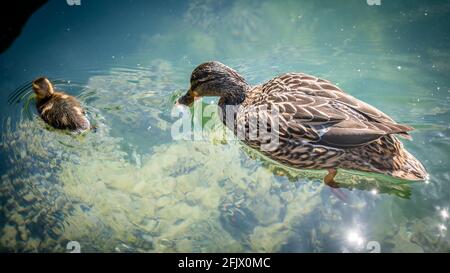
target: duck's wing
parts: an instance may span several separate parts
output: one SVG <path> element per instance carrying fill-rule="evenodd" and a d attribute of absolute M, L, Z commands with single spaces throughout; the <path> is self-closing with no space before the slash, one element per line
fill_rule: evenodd
<path fill-rule="evenodd" d="M 379 122 L 385 122 L 396 123 L 393 119 L 381 111 L 370 105 L 353 97 L 345 92 L 337 86 L 331 83 L 330 81 L 306 74 L 302 73 L 289 73 L 275 78 L 274 80 L 280 82 L 280 84 L 285 90 L 303 93 L 307 95 L 328 98 L 342 103 L 350 107 Z"/>
<path fill-rule="evenodd" d="M 407 134 L 412 128 L 408 126 L 395 123 L 388 116 L 384 117 L 382 112 L 352 97 L 323 95 L 317 95 L 316 91 L 308 93 L 302 88 L 292 86 L 288 87 L 278 83 L 268 83 L 260 87 L 264 99 L 254 103 L 251 107 L 247 107 L 246 114 L 248 120 L 253 119 L 269 120 L 270 127 L 279 131 L 280 138 L 290 141 L 307 141 L 322 145 L 344 149 L 366 145 L 387 134 Z M 332 92 L 344 92 L 336 90 Z M 273 117 L 278 118 L 276 122 Z M 274 111 L 279 113 L 274 115 Z M 274 125 L 278 121 L 278 126 Z"/>

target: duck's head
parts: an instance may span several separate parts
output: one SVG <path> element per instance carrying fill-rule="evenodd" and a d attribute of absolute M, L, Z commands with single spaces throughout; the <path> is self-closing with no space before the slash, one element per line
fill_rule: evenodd
<path fill-rule="evenodd" d="M 226 104 L 240 104 L 245 98 L 245 92 L 249 87 L 249 86 L 243 77 L 239 75 L 236 71 L 221 63 L 216 61 L 204 63 L 195 68 L 191 74 L 190 87 L 186 94 L 180 98 L 177 103 L 189 106 L 193 103 L 195 98 L 206 96 L 216 96 L 221 97 L 221 101 Z"/>
<path fill-rule="evenodd" d="M 35 92 L 37 99 L 43 99 L 47 97 L 49 97 L 54 94 L 54 89 L 52 84 L 47 77 L 41 77 L 36 79 L 32 82 L 32 87 L 34 92 Z"/>

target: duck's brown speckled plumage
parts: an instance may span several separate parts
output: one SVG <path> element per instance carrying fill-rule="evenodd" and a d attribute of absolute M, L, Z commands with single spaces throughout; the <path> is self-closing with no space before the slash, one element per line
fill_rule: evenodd
<path fill-rule="evenodd" d="M 181 103 L 188 101 L 194 96 L 211 95 L 222 96 L 219 104 L 225 112 L 227 105 L 234 104 L 239 106 L 234 114 L 235 124 L 231 126 L 236 134 L 245 132 L 243 141 L 247 144 L 273 159 L 289 166 L 304 169 L 332 169 L 341 168 L 381 173 L 409 180 L 425 180 L 428 174 L 421 163 L 405 150 L 396 135 L 410 139 L 408 132 L 414 128 L 397 123 L 384 113 L 344 92 L 340 88 L 326 80 L 302 73 L 290 73 L 279 76 L 263 84 L 251 87 L 240 77 L 234 77 L 235 71 L 217 62 L 209 62 L 201 65 L 194 70 L 190 86 L 206 83 L 202 88 L 196 87 L 180 99 Z M 268 144 L 267 138 L 248 138 L 248 132 L 261 125 L 254 121 L 267 120 L 267 127 L 273 127 L 270 109 L 278 109 L 278 131 L 273 128 L 279 137 L 279 144 L 268 150 L 261 149 L 261 145 Z M 198 80 L 193 76 L 203 74 Z M 223 75 L 214 77 L 218 72 Z M 216 81 L 225 83 L 210 83 Z M 227 75 L 231 80 L 226 79 Z"/>
<path fill-rule="evenodd" d="M 343 168 L 382 173 L 402 178 L 416 180 L 425 179 L 426 172 L 421 164 L 404 149 L 401 143 L 393 134 L 397 134 L 409 138 L 408 132 L 413 129 L 408 126 L 395 123 L 390 117 L 373 107 L 345 93 L 338 87 L 323 79 L 301 73 L 290 73 L 274 78 L 266 83 L 249 89 L 246 97 L 237 113 L 237 125 L 246 123 L 246 120 L 252 120 L 251 115 L 268 115 L 269 111 L 253 111 L 259 106 L 269 109 L 278 107 L 280 113 L 279 118 L 280 145 L 273 151 L 262 152 L 270 157 L 293 167 L 315 169 Z M 247 142 L 251 147 L 258 148 L 262 143 L 257 140 Z"/>

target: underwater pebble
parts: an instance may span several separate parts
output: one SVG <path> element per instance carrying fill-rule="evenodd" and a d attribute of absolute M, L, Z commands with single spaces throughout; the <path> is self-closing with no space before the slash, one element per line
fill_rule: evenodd
<path fill-rule="evenodd" d="M 153 219 L 146 221 L 145 228 L 149 231 L 153 231 L 158 227 L 159 223 L 159 222 Z"/>
<path fill-rule="evenodd" d="M 5 225 L 2 232 L 2 236 L 0 239 L 0 245 L 5 246 L 7 246 L 11 248 L 15 248 L 17 244 L 16 240 L 17 232 L 16 228 L 13 226 L 9 225 Z"/>
<path fill-rule="evenodd" d="M 30 238 L 27 242 L 27 249 L 31 250 L 32 251 L 38 251 L 38 249 L 40 245 L 42 242 L 39 240 L 32 238 Z"/>
<path fill-rule="evenodd" d="M 187 252 L 192 252 L 193 246 L 193 242 L 190 240 L 184 239 L 179 241 L 178 241 L 176 245 L 177 251 L 180 252 L 186 253 Z"/>
<path fill-rule="evenodd" d="M 161 239 L 159 240 L 158 241 L 159 245 L 163 247 L 171 248 L 175 247 L 175 242 L 171 240 L 165 239 Z"/>
<path fill-rule="evenodd" d="M 154 241 L 152 236 L 147 234 L 143 234 L 145 235 L 142 235 L 142 238 L 146 241 L 150 243 L 154 243 L 152 242 Z"/>
<path fill-rule="evenodd" d="M 15 213 L 9 218 L 19 226 L 21 226 L 25 224 L 24 217 L 21 215 L 17 213 Z"/>
<path fill-rule="evenodd" d="M 35 200 L 35 196 L 31 193 L 29 193 L 24 196 L 23 197 L 24 200 L 28 202 L 33 202 L 31 201 Z"/>
<path fill-rule="evenodd" d="M 171 198 L 170 198 L 166 196 L 161 196 L 163 197 L 159 198 L 156 205 L 159 207 L 164 207 L 170 204 L 171 202 Z"/>
<path fill-rule="evenodd" d="M 27 241 L 28 239 L 28 235 L 29 231 L 24 227 L 26 226 L 19 226 L 18 229 L 20 236 L 20 237 L 23 241 Z"/>

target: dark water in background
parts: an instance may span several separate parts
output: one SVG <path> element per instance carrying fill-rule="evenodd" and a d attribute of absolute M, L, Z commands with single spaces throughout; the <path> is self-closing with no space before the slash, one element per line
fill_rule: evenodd
<path fill-rule="evenodd" d="M 68 6 L 65 1 L 55 1 L 47 4 L 33 15 L 12 47 L 0 56 L 0 91 L 3 95 L 0 108 L 2 123 L 0 165 L 0 251 L 65 251 L 68 241 L 79 241 L 82 251 L 148 251 L 152 252 L 205 251 L 364 252 L 374 242 L 385 252 L 450 252 L 450 238 L 447 231 L 450 194 L 449 152 L 450 32 L 450 1 L 382 1 L 380 6 L 368 6 L 365 0 L 339 1 L 117 1 L 81 1 L 81 6 Z M 174 99 L 188 86 L 190 73 L 195 66 L 207 60 L 218 60 L 238 70 L 253 85 L 285 72 L 299 71 L 323 77 L 337 83 L 349 93 L 381 109 L 399 122 L 415 126 L 414 141 L 404 143 L 408 150 L 423 162 L 432 177 L 427 183 L 406 184 L 384 177 L 341 172 L 337 179 L 342 184 L 350 202 L 344 204 L 320 183 L 323 172 L 296 172 L 267 161 L 237 143 L 222 141 L 214 128 L 207 133 L 206 141 L 173 141 L 170 132 L 174 118 L 170 115 Z M 32 105 L 27 109 L 24 102 L 8 105 L 6 98 L 9 93 L 40 74 L 67 81 L 57 87 L 80 97 L 92 120 L 99 128 L 97 133 L 76 138 L 60 132 L 50 130 L 37 118 Z"/>

